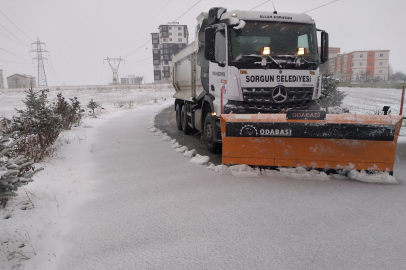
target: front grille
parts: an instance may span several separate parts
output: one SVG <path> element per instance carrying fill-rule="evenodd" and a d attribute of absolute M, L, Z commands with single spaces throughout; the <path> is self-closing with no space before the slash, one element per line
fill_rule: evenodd
<path fill-rule="evenodd" d="M 264 112 L 265 113 L 278 113 L 283 110 L 292 109 L 305 109 L 310 101 L 312 100 L 313 91 L 314 87 L 296 87 L 286 88 L 288 96 L 286 100 L 282 103 L 276 103 L 272 97 L 272 93 L 275 88 L 261 88 L 243 88 L 243 104 L 246 111 L 250 113 Z"/>

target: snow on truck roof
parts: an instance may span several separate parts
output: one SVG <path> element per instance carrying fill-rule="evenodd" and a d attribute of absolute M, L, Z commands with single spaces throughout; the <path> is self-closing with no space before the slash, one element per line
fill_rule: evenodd
<path fill-rule="evenodd" d="M 223 15 L 222 13 L 221 19 L 225 19 L 234 17 L 240 19 L 244 20 L 263 21 L 276 21 L 291 22 L 311 24 L 315 24 L 314 19 L 310 16 L 306 14 L 286 13 L 279 12 L 275 14 L 269 11 L 250 11 L 233 10 L 225 12 Z"/>

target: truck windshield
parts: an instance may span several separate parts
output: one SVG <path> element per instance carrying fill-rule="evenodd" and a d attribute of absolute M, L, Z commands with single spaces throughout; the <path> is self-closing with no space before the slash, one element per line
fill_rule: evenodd
<path fill-rule="evenodd" d="M 252 57 L 248 57 L 248 55 L 260 55 L 260 47 L 271 47 L 271 56 L 275 58 L 279 56 L 296 55 L 298 47 L 307 48 L 307 53 L 302 57 L 309 61 L 317 61 L 317 43 L 315 26 L 311 24 L 288 23 L 282 22 L 250 21 L 246 21 L 245 26 L 241 29 L 235 29 L 231 28 L 231 36 L 232 58 L 236 61 L 246 61 L 249 59 L 253 60 Z"/>

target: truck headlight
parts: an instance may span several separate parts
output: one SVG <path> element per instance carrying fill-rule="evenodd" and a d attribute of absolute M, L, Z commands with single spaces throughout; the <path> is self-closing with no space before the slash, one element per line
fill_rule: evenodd
<path fill-rule="evenodd" d="M 305 48 L 299 47 L 297 53 L 297 55 L 305 55 L 307 53 L 307 49 Z"/>
<path fill-rule="evenodd" d="M 260 49 L 260 53 L 263 55 L 270 55 L 270 47 L 261 47 Z"/>

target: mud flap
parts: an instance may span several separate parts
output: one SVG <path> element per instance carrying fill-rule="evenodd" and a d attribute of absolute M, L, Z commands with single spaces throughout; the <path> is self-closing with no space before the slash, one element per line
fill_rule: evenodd
<path fill-rule="evenodd" d="M 243 164 L 274 167 L 289 167 L 304 166 L 319 169 L 338 169 L 351 167 L 358 170 L 385 171 L 393 172 L 397 141 L 402 123 L 403 116 L 381 115 L 346 115 L 328 114 L 325 120 L 287 120 L 285 114 L 256 114 L 248 115 L 229 114 L 220 116 L 222 143 L 222 164 Z"/>

